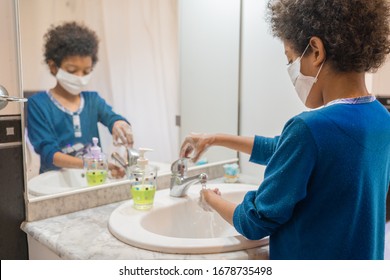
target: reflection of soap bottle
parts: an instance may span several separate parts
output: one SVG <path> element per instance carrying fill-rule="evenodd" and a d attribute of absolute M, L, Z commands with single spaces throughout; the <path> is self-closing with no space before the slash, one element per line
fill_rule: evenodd
<path fill-rule="evenodd" d="M 145 148 L 139 148 L 139 158 L 137 159 L 137 163 L 131 170 L 131 180 L 132 178 L 131 187 L 131 192 L 134 203 L 134 208 L 142 210 L 146 210 L 151 208 L 153 206 L 154 198 L 156 190 L 156 186 L 157 168 L 148 164 L 148 159 L 145 158 L 144 153 L 153 150 Z"/>
<path fill-rule="evenodd" d="M 226 164 L 223 166 L 224 170 L 224 181 L 227 183 L 235 183 L 238 181 L 239 175 L 239 168 L 238 164 L 234 163 L 232 164 Z"/>
<path fill-rule="evenodd" d="M 84 164 L 84 168 L 86 172 L 86 177 L 88 185 L 91 186 L 102 184 L 106 181 L 108 169 L 108 164 L 104 153 L 102 153 L 101 149 L 98 145 L 98 138 L 94 137 L 92 140 L 94 145 L 90 148 L 90 152 L 83 157 Z"/>

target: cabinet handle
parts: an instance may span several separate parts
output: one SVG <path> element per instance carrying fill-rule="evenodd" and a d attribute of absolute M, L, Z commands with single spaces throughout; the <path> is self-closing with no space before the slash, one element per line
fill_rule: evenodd
<path fill-rule="evenodd" d="M 22 144 L 22 142 L 20 141 L 16 142 L 2 143 L 0 143 L 0 150 L 8 148 L 12 148 L 21 146 Z"/>

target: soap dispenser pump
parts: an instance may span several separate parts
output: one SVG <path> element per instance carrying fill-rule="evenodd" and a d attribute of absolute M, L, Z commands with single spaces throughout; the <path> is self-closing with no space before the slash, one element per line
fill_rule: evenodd
<path fill-rule="evenodd" d="M 155 194 L 157 186 L 156 182 L 157 174 L 157 169 L 155 166 L 149 165 L 149 160 L 145 157 L 145 153 L 153 150 L 146 148 L 139 148 L 139 157 L 137 160 L 137 164 L 132 168 L 131 173 L 131 193 L 133 198 L 134 204 L 134 208 L 141 210 L 147 210 L 152 208 Z"/>
<path fill-rule="evenodd" d="M 148 165 L 148 160 L 145 156 L 145 153 L 149 151 L 153 151 L 152 149 L 146 148 L 139 148 L 139 158 L 137 160 L 137 164 L 140 169 L 146 169 Z"/>
<path fill-rule="evenodd" d="M 97 159 L 101 158 L 103 154 L 102 153 L 101 149 L 98 145 L 99 139 L 97 137 L 93 137 L 92 139 L 93 145 L 90 149 L 91 151 L 91 156 L 96 159 Z"/>
<path fill-rule="evenodd" d="M 89 186 L 93 186 L 105 183 L 107 177 L 108 169 L 108 165 L 105 154 L 101 150 L 101 149 L 98 145 L 99 140 L 96 136 L 92 138 L 93 145 L 90 149 L 89 153 L 85 154 L 83 158 L 84 170 L 85 168 L 87 182 Z"/>

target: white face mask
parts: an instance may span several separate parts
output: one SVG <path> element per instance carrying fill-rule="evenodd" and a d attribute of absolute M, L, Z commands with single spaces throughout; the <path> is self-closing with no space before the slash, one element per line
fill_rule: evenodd
<path fill-rule="evenodd" d="M 316 82 L 325 60 L 322 64 L 316 76 L 317 77 L 306 76 L 302 74 L 300 70 L 301 66 L 301 59 L 304 55 L 309 46 L 310 45 L 308 45 L 301 56 L 296 59 L 292 64 L 288 65 L 287 70 L 289 74 L 290 78 L 301 101 L 306 105 L 306 101 L 310 93 L 311 89 Z"/>
<path fill-rule="evenodd" d="M 65 90 L 74 95 L 79 95 L 87 86 L 89 82 L 92 75 L 92 73 L 89 74 L 81 77 L 73 74 L 71 74 L 59 68 L 58 72 L 57 73 L 56 78 L 60 84 Z"/>

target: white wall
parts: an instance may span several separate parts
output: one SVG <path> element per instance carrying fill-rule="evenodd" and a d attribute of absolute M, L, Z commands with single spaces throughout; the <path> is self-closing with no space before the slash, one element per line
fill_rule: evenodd
<path fill-rule="evenodd" d="M 377 96 L 389 96 L 390 98 L 390 78 L 389 80 L 390 74 L 390 57 L 388 54 L 387 60 L 385 63 L 376 73 L 367 75 L 367 77 L 366 81 L 369 81 L 368 86 L 369 91 L 373 94 Z M 390 3 L 390 0 L 386 1 Z"/>
<path fill-rule="evenodd" d="M 269 29 L 268 24 L 265 20 L 265 9 L 266 1 L 256 0 L 243 0 L 242 26 L 241 65 L 241 86 L 240 129 L 240 135 L 251 136 L 255 135 L 272 136 L 280 134 L 281 130 L 288 119 L 306 109 L 301 103 L 296 94 L 287 73 L 286 66 L 287 62 L 281 41 L 272 37 Z M 241 154 L 240 159 L 241 169 L 242 173 L 253 175 L 262 178 L 264 169 L 263 167 L 248 162 L 249 156 Z"/>
<path fill-rule="evenodd" d="M 19 91 L 19 75 L 17 51 L 17 41 L 16 22 L 14 8 L 14 1 L 5 1 L 1 0 L 0 17 L 1 21 L 0 28 L 1 39 L 0 64 L 0 84 L 5 88 L 10 96 L 20 97 L 21 95 Z M 0 111 L 0 115 L 15 115 L 21 113 L 21 103 L 13 102 L 9 102 L 7 106 Z"/>
<path fill-rule="evenodd" d="M 237 134 L 238 124 L 239 61 L 240 35 L 240 0 L 179 0 L 179 8 L 180 78 L 179 90 L 180 94 L 181 122 L 181 143 L 189 132 L 203 133 L 213 133 L 217 132 L 233 134 Z M 238 153 L 231 150 L 217 147 L 213 147 L 203 156 L 209 161 L 214 162 L 218 160 L 236 158 Z"/>
<path fill-rule="evenodd" d="M 389 57 L 387 61 L 376 73 L 372 74 L 372 93 L 378 96 L 390 96 L 390 60 Z"/>

